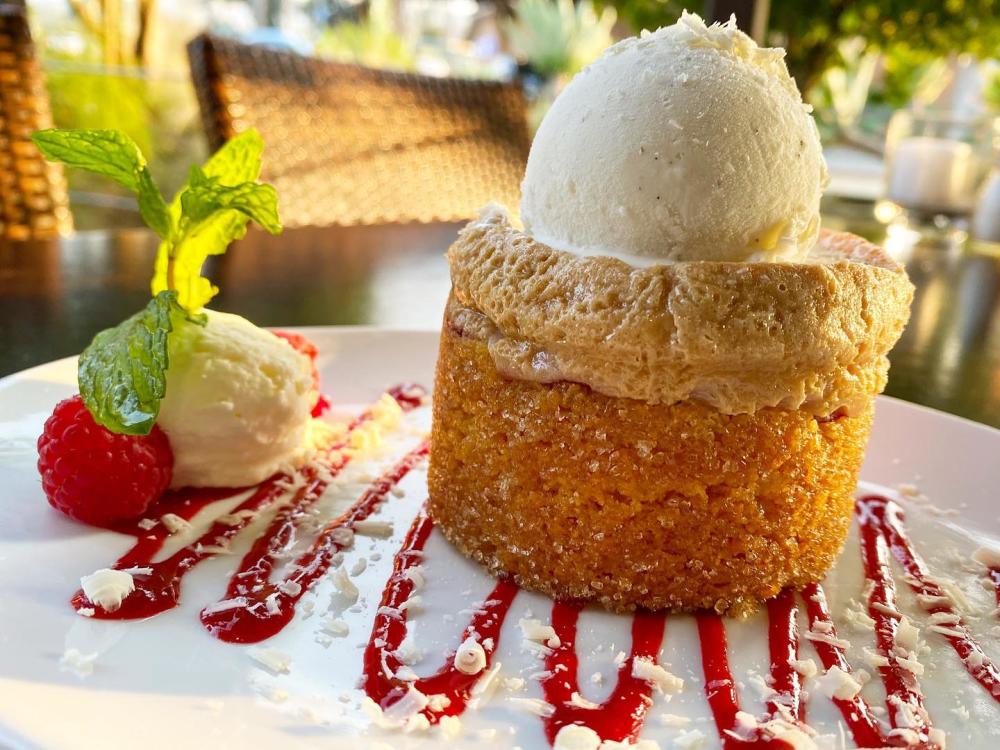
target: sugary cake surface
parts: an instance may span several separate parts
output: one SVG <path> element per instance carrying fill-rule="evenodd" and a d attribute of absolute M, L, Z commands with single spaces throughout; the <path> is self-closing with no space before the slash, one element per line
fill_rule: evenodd
<path fill-rule="evenodd" d="M 485 342 L 447 326 L 442 335 L 436 382 L 429 484 L 431 512 L 437 525 L 454 545 L 493 571 L 514 576 L 520 584 L 556 597 L 595 600 L 616 611 L 640 608 L 684 610 L 703 608 L 743 614 L 787 585 L 799 586 L 821 578 L 842 547 L 851 515 L 853 492 L 871 422 L 872 402 L 857 415 L 821 420 L 804 411 L 764 408 L 752 414 L 728 415 L 703 402 L 691 401 L 668 405 L 601 394 L 584 385 L 566 382 L 545 383 L 506 378 L 498 373 Z"/>
<path fill-rule="evenodd" d="M 770 407 L 804 410 L 823 417 L 837 411 L 860 414 L 884 386 L 888 367 L 887 353 L 898 338 L 908 318 L 913 289 L 903 270 L 880 248 L 852 234 L 823 232 L 811 263 L 680 262 L 637 269 L 612 258 L 578 256 L 543 245 L 511 225 L 504 211 L 495 207 L 465 228 L 448 252 L 454 296 L 461 307 L 483 315 L 484 332 L 495 367 L 510 377 L 547 382 L 570 381 L 587 384 L 600 393 L 668 404 L 693 398 L 732 415 Z"/>
<path fill-rule="evenodd" d="M 545 246 L 511 225 L 504 210 L 493 209 L 465 228 L 448 252 L 453 288 L 446 310 L 437 369 L 429 481 L 429 507 L 439 529 L 460 549 L 495 572 L 511 575 L 522 585 L 557 597 L 596 601 L 615 611 L 638 608 L 746 613 L 787 586 L 798 587 L 822 578 L 843 545 L 852 514 L 853 494 L 871 424 L 875 396 L 885 385 L 889 351 L 906 323 L 913 288 L 902 269 L 879 248 L 851 234 L 823 232 L 808 262 L 678 262 L 637 268 L 612 258 L 582 256 Z"/>

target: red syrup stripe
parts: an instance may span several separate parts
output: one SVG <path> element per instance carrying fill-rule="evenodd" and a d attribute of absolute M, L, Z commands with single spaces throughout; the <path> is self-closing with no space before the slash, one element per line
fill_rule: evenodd
<path fill-rule="evenodd" d="M 786 588 L 776 597 L 767 602 L 769 625 L 768 631 L 769 651 L 771 666 L 771 687 L 776 691 L 767 701 L 768 716 L 782 718 L 789 722 L 803 724 L 805 717 L 805 710 L 802 698 L 800 674 L 794 669 L 794 664 L 798 659 L 798 646 L 799 640 L 797 610 L 795 603 L 795 591 Z"/>
<path fill-rule="evenodd" d="M 206 607 L 201 614 L 201 622 L 216 637 L 226 642 L 253 643 L 267 639 L 282 630 L 294 616 L 296 604 L 311 586 L 326 573 L 338 552 L 353 546 L 352 533 L 355 525 L 378 511 L 392 489 L 428 455 L 428 443 L 423 443 L 403 457 L 397 464 L 369 485 L 356 502 L 342 515 L 326 524 L 310 547 L 297 558 L 291 566 L 292 574 L 278 584 L 272 583 L 270 579 L 276 559 L 293 537 L 297 526 L 315 499 L 314 494 L 308 493 L 282 509 L 263 534 L 255 542 L 231 577 L 223 603 L 236 602 L 236 606 L 219 609 L 217 605 Z"/>
<path fill-rule="evenodd" d="M 444 664 L 435 674 L 409 682 L 398 679 L 394 674 L 404 665 L 396 654 L 407 633 L 407 610 L 404 605 L 416 589 L 415 568 L 420 565 L 424 546 L 433 528 L 433 524 L 425 508 L 418 513 L 393 561 L 393 570 L 387 583 L 373 623 L 371 636 L 364 653 L 362 688 L 369 697 L 384 710 L 389 709 L 413 688 L 427 696 L 443 696 L 422 709 L 421 713 L 433 724 L 443 716 L 458 715 L 464 712 L 476 683 L 490 667 L 493 655 L 499 643 L 500 629 L 519 588 L 512 581 L 500 580 L 480 608 L 476 610 L 462 634 L 462 641 L 475 633 L 481 644 L 492 638 L 493 649 L 485 649 L 486 665 L 482 672 L 472 675 L 461 672 L 453 664 L 454 652 L 448 655 Z"/>
<path fill-rule="evenodd" d="M 798 729 L 805 733 L 800 679 L 793 667 L 793 661 L 797 659 L 798 637 L 794 591 L 786 590 L 768 603 L 769 648 L 771 664 L 771 684 L 775 691 L 767 703 L 768 714 L 764 717 L 761 726 L 741 727 L 737 715 L 741 710 L 735 684 L 729 663 L 727 638 L 723 619 L 716 614 L 702 613 L 696 615 L 700 643 L 706 695 L 723 747 L 727 750 L 738 748 L 742 750 L 792 748 L 791 744 L 775 734 L 781 730 Z M 766 725 L 770 722 L 778 722 L 781 726 L 770 731 Z"/>
<path fill-rule="evenodd" d="M 162 522 L 146 534 L 134 527 L 116 529 L 138 537 L 135 545 L 114 563 L 113 569 L 148 568 L 149 573 L 135 573 L 133 577 L 135 590 L 125 598 L 119 608 L 110 613 L 92 602 L 79 589 L 72 598 L 71 603 L 75 610 L 92 609 L 94 618 L 120 620 L 137 619 L 153 616 L 178 606 L 183 576 L 202 561 L 213 557 L 253 520 L 254 516 L 288 494 L 291 478 L 282 474 L 268 479 L 253 490 L 251 495 L 227 514 L 228 522 L 216 520 L 201 537 L 163 560 L 152 562 L 171 534 Z M 172 513 L 188 521 L 202 509 L 213 502 L 234 496 L 243 490 L 235 488 L 184 489 L 170 494 L 148 511 L 153 518 Z M 295 491 L 288 507 L 315 502 L 326 487 L 326 481 L 319 479 L 314 468 L 306 467 L 300 473 L 306 482 Z M 388 394 L 394 398 L 404 412 L 413 410 L 422 404 L 426 391 L 418 385 L 402 384 L 389 389 Z M 328 476 L 337 474 L 350 460 L 340 452 L 347 445 L 346 441 L 330 447 L 329 455 L 335 457 L 327 467 Z M 348 434 L 372 418 L 371 410 L 366 410 L 348 425 Z"/>
<path fill-rule="evenodd" d="M 591 707 L 572 702 L 572 695 L 579 692 L 578 679 L 578 656 L 575 649 L 577 624 L 582 605 L 568 602 L 555 602 L 552 611 L 552 625 L 560 642 L 559 646 L 550 650 L 545 659 L 545 668 L 548 674 L 541 682 L 546 701 L 554 707 L 553 713 L 544 719 L 547 738 L 552 744 L 561 728 L 569 724 L 580 724 L 594 730 L 602 740 L 635 742 L 642 728 L 648 710 L 653 702 L 650 682 L 633 676 L 633 663 L 638 657 L 656 661 L 662 642 L 666 615 L 641 612 L 634 616 L 632 626 L 632 641 L 630 657 L 619 667 L 616 685 L 611 695 L 601 704 Z"/>
<path fill-rule="evenodd" d="M 811 642 L 826 670 L 836 667 L 851 675 L 852 669 L 846 658 L 845 650 L 838 642 L 838 638 L 827 603 L 824 590 L 817 584 L 810 584 L 802 591 L 810 629 L 816 632 L 825 632 L 830 638 L 826 640 Z M 846 723 L 858 747 L 882 747 L 888 744 L 879 722 L 868 703 L 859 694 L 850 699 L 832 698 L 833 702 L 841 712 Z"/>
<path fill-rule="evenodd" d="M 863 558 L 868 578 L 876 583 L 869 600 L 869 610 L 877 601 L 894 607 L 892 600 L 892 580 L 887 551 L 905 571 L 904 579 L 921 600 L 932 619 L 937 615 L 945 615 L 934 630 L 948 641 L 971 676 L 1000 703 L 1000 671 L 985 653 L 952 606 L 948 595 L 933 578 L 925 562 L 917 553 L 904 528 L 904 512 L 898 504 L 882 496 L 868 496 L 857 500 L 856 510 L 862 541 Z M 875 621 L 879 648 L 892 648 L 893 642 L 889 639 L 890 631 L 894 633 L 895 618 L 883 612 L 870 612 Z M 897 668 L 894 655 L 882 652 L 890 659 L 890 667 L 882 669 L 894 674 Z M 882 597 L 887 592 L 891 601 L 885 602 Z"/>
<path fill-rule="evenodd" d="M 901 730 L 922 745 L 931 745 L 931 722 L 923 703 L 924 699 L 916 675 L 899 663 L 899 657 L 911 654 L 899 654 L 901 621 L 896 603 L 895 585 L 892 573 L 888 535 L 879 519 L 883 518 L 877 504 L 858 500 L 856 511 L 860 532 L 861 556 L 868 584 L 867 606 L 869 615 L 875 622 L 876 651 L 888 662 L 878 669 L 886 690 L 890 722 L 896 731 Z"/>

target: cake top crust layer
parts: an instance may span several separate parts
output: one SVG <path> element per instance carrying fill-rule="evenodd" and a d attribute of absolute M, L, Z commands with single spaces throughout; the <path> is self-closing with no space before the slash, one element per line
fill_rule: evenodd
<path fill-rule="evenodd" d="M 469 335 L 485 338 L 499 370 L 509 377 L 551 382 L 561 379 L 584 383 L 602 393 L 664 404 L 693 398 L 704 401 L 727 413 L 745 413 L 768 407 L 804 409 L 823 417 L 838 411 L 857 414 L 886 383 L 887 355 L 906 325 L 913 288 L 901 266 L 877 246 L 855 235 L 823 231 L 809 262 L 680 262 L 637 268 L 609 257 L 582 257 L 546 246 L 511 224 L 505 211 L 493 206 L 463 230 L 448 252 L 453 290 L 445 322 Z"/>

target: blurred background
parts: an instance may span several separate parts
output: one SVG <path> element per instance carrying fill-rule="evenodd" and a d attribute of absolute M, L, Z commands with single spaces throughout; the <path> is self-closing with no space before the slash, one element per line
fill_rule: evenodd
<path fill-rule="evenodd" d="M 563 86 L 616 39 L 675 22 L 684 7 L 712 21 L 735 18 L 761 44 L 784 46 L 789 69 L 815 112 L 832 178 L 823 206 L 823 223 L 877 241 L 905 265 L 918 290 L 909 327 L 893 353 L 889 393 L 1000 427 L 1000 0 L 708 0 L 164 0 L 0 0 L 0 374 L 80 350 L 98 329 L 112 325 L 145 303 L 156 237 L 143 228 L 133 199 L 107 180 L 44 163 L 29 139 L 42 127 L 123 129 L 138 143 L 167 194 L 183 183 L 188 169 L 229 137 L 255 126 L 266 141 L 262 178 L 277 186 L 286 233 L 275 239 L 253 230 L 231 253 L 210 260 L 209 272 L 222 289 L 216 305 L 266 325 L 360 324 L 436 327 L 450 282 L 443 253 L 465 221 L 490 199 L 515 207 L 532 133 Z"/>
<path fill-rule="evenodd" d="M 725 18 L 733 11 L 760 42 L 786 47 L 788 66 L 807 100 L 814 105 L 832 171 L 831 198 L 866 201 L 889 197 L 922 220 L 973 218 L 976 200 L 989 179 L 1000 104 L 1000 9 L 994 0 L 950 0 L 918 2 L 867 1 L 671 2 L 660 0 L 273 0 L 30 0 L 26 5 L 55 125 L 62 127 L 115 127 L 127 131 L 139 144 L 168 188 L 179 186 L 190 163 L 203 157 L 213 136 L 203 128 L 187 43 L 203 32 L 254 46 L 362 66 L 443 78 L 486 79 L 514 83 L 525 92 L 530 130 L 567 80 L 617 38 L 674 22 L 683 7 L 713 18 Z M 82 229 L 138 223 L 132 202 L 106 182 L 76 171 L 68 176 L 75 227 Z M 892 162 L 898 146 L 913 158 L 933 160 L 951 176 L 950 190 L 914 184 L 920 164 L 892 177 Z M 898 208 L 879 205 L 877 215 L 886 222 L 895 219 Z M 982 234 L 994 238 L 1000 227 L 982 226 Z"/>

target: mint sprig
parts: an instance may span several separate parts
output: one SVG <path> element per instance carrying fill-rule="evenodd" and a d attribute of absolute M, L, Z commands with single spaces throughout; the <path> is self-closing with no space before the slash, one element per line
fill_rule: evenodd
<path fill-rule="evenodd" d="M 33 133 L 33 141 L 47 159 L 102 174 L 135 193 L 142 219 L 161 237 L 151 287 L 154 296 L 146 308 L 117 326 L 99 333 L 80 357 L 78 377 L 82 399 L 96 421 L 115 433 L 148 434 L 155 422 L 166 387 L 168 336 L 179 326 L 206 322 L 200 311 L 219 290 L 200 274 L 207 256 L 224 253 L 231 242 L 243 236 L 251 219 L 274 235 L 282 231 L 274 188 L 258 181 L 263 143 L 256 130 L 250 130 L 229 141 L 201 167 L 192 167 L 188 180 L 168 205 L 150 173 L 140 149 L 125 133 L 112 130 L 50 130 Z"/>
<path fill-rule="evenodd" d="M 151 288 L 153 295 L 165 290 L 177 290 L 178 304 L 190 313 L 197 313 L 219 290 L 200 274 L 207 256 L 224 253 L 231 242 L 244 236 L 249 221 L 254 220 L 273 235 L 281 232 L 276 193 L 272 187 L 259 182 L 263 142 L 258 132 L 251 129 L 230 140 L 200 168 L 192 167 L 188 181 L 167 205 L 151 176 L 138 146 L 123 132 L 109 130 L 68 130 L 52 129 L 37 132 L 31 137 L 46 158 L 105 175 L 136 193 L 143 220 L 161 237 Z"/>
<path fill-rule="evenodd" d="M 113 432 L 140 435 L 150 433 L 158 415 L 160 403 L 166 392 L 166 373 L 169 365 L 168 337 L 178 324 L 188 322 L 204 324 L 204 317 L 192 317 L 178 305 L 176 291 L 165 291 L 152 298 L 145 308 L 118 325 L 100 332 L 80 356 L 78 367 L 78 382 L 84 403 L 96 421 Z"/>
<path fill-rule="evenodd" d="M 180 208 L 176 234 L 171 241 L 164 241 L 160 245 L 152 288 L 154 294 L 166 288 L 178 289 L 180 304 L 190 310 L 198 309 L 219 291 L 208 279 L 201 276 L 200 270 L 209 255 L 223 253 L 230 241 L 244 236 L 248 221 L 252 220 L 274 235 L 282 231 L 277 209 L 277 194 L 272 186 L 253 181 L 246 181 L 233 184 L 226 180 L 226 173 L 209 175 L 203 168 L 192 166 L 186 187 L 177 196 Z"/>
<path fill-rule="evenodd" d="M 251 129 L 228 141 L 200 168 L 192 167 L 187 183 L 172 200 L 169 209 L 177 231 L 160 244 L 152 287 L 154 295 L 164 289 L 178 289 L 180 306 L 195 313 L 219 291 L 208 279 L 201 276 L 200 270 L 208 256 L 224 253 L 229 243 L 244 236 L 250 220 L 254 220 L 270 233 L 277 234 L 282 231 L 277 208 L 277 194 L 271 186 L 258 182 L 264 145 L 258 131 Z"/>

